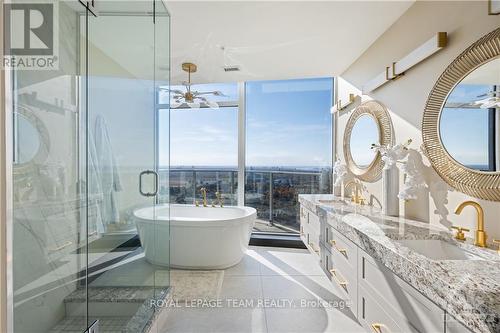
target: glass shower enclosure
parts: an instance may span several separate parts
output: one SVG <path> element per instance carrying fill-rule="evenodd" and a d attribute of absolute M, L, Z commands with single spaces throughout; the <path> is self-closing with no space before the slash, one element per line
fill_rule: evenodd
<path fill-rule="evenodd" d="M 12 198 L 12 217 L 6 229 L 11 239 L 9 244 L 8 321 L 9 331 L 17 333 L 72 332 L 153 332 L 152 322 L 160 312 L 153 301 L 167 297 L 169 289 L 169 240 L 168 195 L 158 196 L 158 151 L 169 147 L 158 147 L 159 131 L 168 133 L 168 124 L 158 125 L 158 89 L 169 85 L 170 71 L 170 18 L 162 0 L 134 1 L 76 1 L 42 1 L 50 5 L 52 16 L 39 9 L 45 20 L 52 20 L 54 60 L 57 64 L 52 68 L 13 68 L 8 71 L 12 104 L 10 121 L 12 156 L 10 171 Z M 24 23 L 24 15 L 14 15 L 21 10 L 36 12 L 40 7 L 26 7 L 26 1 L 13 1 L 10 12 L 10 38 L 13 57 L 22 58 L 24 54 L 14 51 L 15 44 L 26 36 L 18 27 Z M 34 31 L 34 35 L 43 41 L 42 35 Z"/>

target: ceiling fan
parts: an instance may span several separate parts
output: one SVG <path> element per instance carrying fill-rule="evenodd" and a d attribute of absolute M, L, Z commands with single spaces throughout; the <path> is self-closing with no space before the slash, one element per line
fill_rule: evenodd
<path fill-rule="evenodd" d="M 480 100 L 474 102 L 475 105 L 479 105 L 481 109 L 482 108 L 484 109 L 495 108 L 499 108 L 500 106 L 500 91 L 499 91 L 493 90 L 495 91 L 490 91 L 489 93 L 478 96 L 479 97 L 483 97 L 488 96 L 487 98 Z"/>
<path fill-rule="evenodd" d="M 192 90 L 191 78 L 191 74 L 197 72 L 197 66 L 193 63 L 182 63 L 182 70 L 188 73 L 188 81 L 183 83 L 186 90 L 184 91 L 177 89 L 166 89 L 172 94 L 171 97 L 170 108 L 177 108 L 185 104 L 192 108 L 199 108 L 204 105 L 204 106 L 215 109 L 219 108 L 219 104 L 216 102 L 209 99 L 205 96 L 209 95 L 218 96 L 222 96 L 227 97 L 220 91 L 211 91 L 201 92 Z"/>

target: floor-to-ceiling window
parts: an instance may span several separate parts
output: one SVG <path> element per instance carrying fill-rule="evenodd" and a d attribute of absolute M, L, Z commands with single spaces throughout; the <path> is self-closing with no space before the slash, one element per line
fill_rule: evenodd
<path fill-rule="evenodd" d="M 299 228 L 299 212 L 298 195 L 304 193 L 331 193 L 332 189 L 331 173 L 332 159 L 332 116 L 330 112 L 333 95 L 333 78 L 319 78 L 293 80 L 246 82 L 246 146 L 245 205 L 255 207 L 258 212 L 258 221 L 254 231 L 271 232 L 297 232 Z"/>
<path fill-rule="evenodd" d="M 185 92 L 186 86 L 173 87 L 169 94 L 165 92 L 162 99 L 169 100 L 172 106 L 168 120 L 168 113 L 159 111 L 160 126 L 159 149 L 160 172 L 162 163 L 166 164 L 170 156 L 170 185 L 160 184 L 160 192 L 170 192 L 170 203 L 187 204 L 202 203 L 201 187 L 206 189 L 209 203 L 215 200 L 215 192 L 221 193 L 226 205 L 247 205 L 257 209 L 258 217 L 254 232 L 295 233 L 299 230 L 299 213 L 298 195 L 304 193 L 332 193 L 332 116 L 330 112 L 333 96 L 333 78 L 316 78 L 292 80 L 247 82 L 239 87 L 237 83 L 192 85 L 190 90 L 198 92 L 222 92 L 216 94 L 208 93 L 203 95 L 208 101 L 219 103 L 215 109 L 206 103 L 197 104 L 175 101 L 175 96 Z M 238 186 L 244 187 L 244 198 L 238 202 Z M 244 173 L 245 184 L 238 184 L 238 172 Z M 170 121 L 170 133 L 161 127 Z M 238 121 L 240 113 L 245 115 L 245 122 Z M 243 138 L 238 136 L 239 132 L 247 134 Z M 170 148 L 162 143 L 170 141 Z M 246 105 L 238 105 L 244 99 Z"/>
<path fill-rule="evenodd" d="M 191 90 L 199 92 L 218 92 L 215 94 L 204 94 L 205 98 L 218 103 L 218 108 L 214 108 L 202 103 L 198 105 L 181 104 L 170 110 L 170 189 L 171 203 L 186 204 L 192 204 L 196 201 L 202 202 L 201 187 L 206 189 L 209 203 L 216 199 L 216 192 L 220 193 L 226 205 L 237 205 L 238 128 L 238 95 L 237 83 L 227 84 L 208 84 L 192 85 Z M 160 133 L 160 172 L 162 163 L 167 161 L 169 155 L 161 147 L 162 137 Z M 160 111 L 160 125 L 166 123 L 166 119 L 162 119 L 162 113 L 167 114 Z M 186 87 L 172 87 L 172 91 L 177 90 L 184 91 Z M 161 191 L 165 191 L 165 188 L 160 187 Z"/>

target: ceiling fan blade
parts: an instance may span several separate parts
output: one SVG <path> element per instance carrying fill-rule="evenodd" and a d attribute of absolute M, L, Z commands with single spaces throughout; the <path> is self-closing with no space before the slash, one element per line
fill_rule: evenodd
<path fill-rule="evenodd" d="M 170 108 L 176 108 L 180 107 L 183 103 L 179 101 L 174 101 L 170 103 Z"/>
<path fill-rule="evenodd" d="M 200 107 L 200 103 L 198 102 L 187 102 L 187 104 L 190 108 L 194 108 L 195 109 Z"/>
<path fill-rule="evenodd" d="M 215 109 L 219 109 L 219 104 L 217 102 L 211 101 L 207 101 L 206 103 L 210 108 Z"/>
<path fill-rule="evenodd" d="M 496 106 L 500 101 L 499 99 L 493 98 L 493 99 L 482 105 L 481 104 L 481 108 L 483 108 L 487 109 L 496 107 Z"/>
<path fill-rule="evenodd" d="M 226 97 L 230 97 L 229 96 L 225 94 L 221 91 L 215 91 L 212 93 L 216 96 Z"/>
<path fill-rule="evenodd" d="M 185 93 L 183 91 L 176 89 L 172 90 L 168 89 L 166 90 L 169 91 L 170 93 L 182 95 Z"/>
<path fill-rule="evenodd" d="M 219 104 L 217 102 L 208 100 L 207 98 L 198 96 L 196 99 L 201 101 L 206 104 L 209 108 L 216 109 L 218 109 L 219 108 Z"/>
<path fill-rule="evenodd" d="M 211 95 L 225 97 L 229 97 L 220 91 L 212 91 L 200 92 L 196 91 L 192 93 L 197 96 L 202 95 Z"/>

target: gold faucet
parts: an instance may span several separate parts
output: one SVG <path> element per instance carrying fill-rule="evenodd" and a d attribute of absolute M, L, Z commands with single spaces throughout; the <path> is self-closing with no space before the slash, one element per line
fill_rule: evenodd
<path fill-rule="evenodd" d="M 455 211 L 455 214 L 460 215 L 464 207 L 471 206 L 475 208 L 477 213 L 477 228 L 475 236 L 475 241 L 474 245 L 481 247 L 486 247 L 486 242 L 487 236 L 484 230 L 484 213 L 482 208 L 480 204 L 476 202 L 472 201 L 465 201 L 458 206 Z"/>
<path fill-rule="evenodd" d="M 217 199 L 217 201 L 219 205 L 222 209 L 223 206 L 223 203 L 221 194 L 218 190 L 215 194 Z"/>
<path fill-rule="evenodd" d="M 351 195 L 351 201 L 357 204 L 359 204 L 364 205 L 365 201 L 361 194 L 362 192 L 362 185 L 358 179 L 348 181 L 346 185 L 345 184 L 345 189 L 346 189 L 350 186 L 352 186 Z"/>
<path fill-rule="evenodd" d="M 203 207 L 207 207 L 207 192 L 205 187 L 203 187 L 200 189 L 201 195 L 202 193 L 203 203 Z"/>

